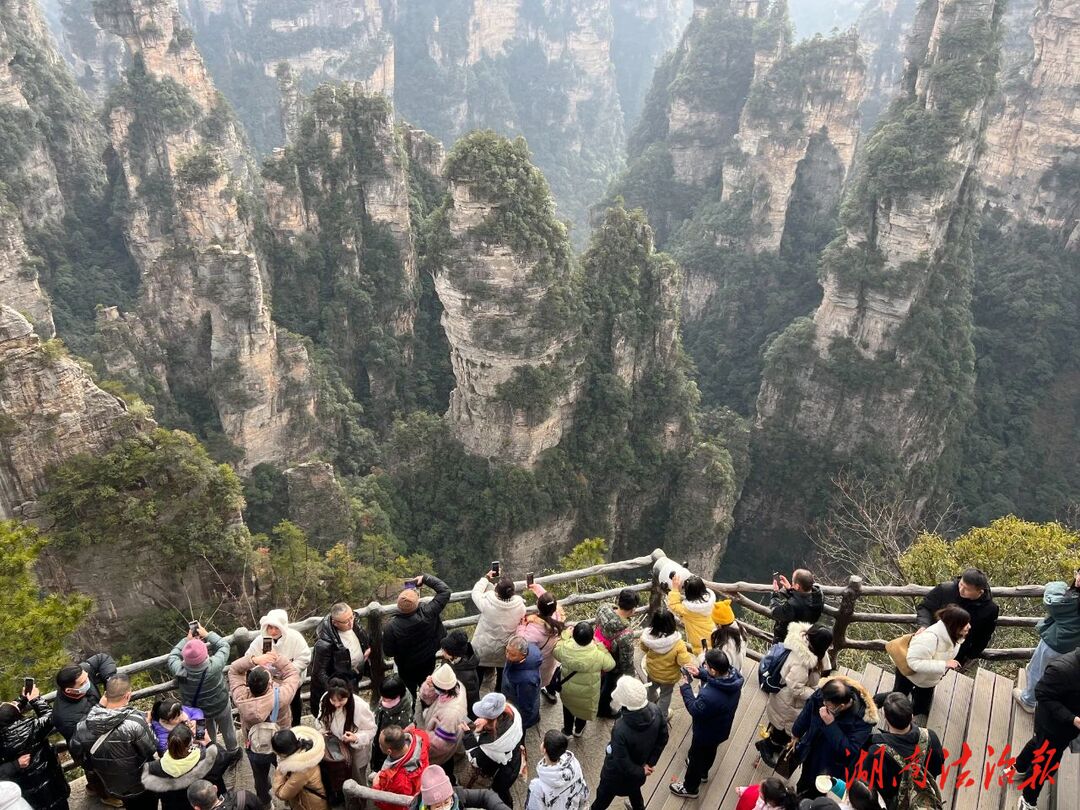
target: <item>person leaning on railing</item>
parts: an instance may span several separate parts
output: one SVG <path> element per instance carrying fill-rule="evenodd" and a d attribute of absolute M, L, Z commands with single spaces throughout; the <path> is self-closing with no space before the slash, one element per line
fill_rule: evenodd
<path fill-rule="evenodd" d="M 1013 698 L 1023 710 L 1033 714 L 1036 704 L 1035 689 L 1050 661 L 1080 646 L 1080 568 L 1074 572 L 1074 577 L 1071 584 L 1061 581 L 1049 582 L 1044 589 L 1043 600 L 1046 615 L 1037 626 L 1040 640 L 1026 668 L 1026 687 L 1022 690 L 1018 688 L 1013 690 Z"/>
<path fill-rule="evenodd" d="M 790 581 L 783 575 L 775 576 L 772 583 L 773 591 L 770 602 L 770 614 L 775 623 L 773 637 L 774 644 L 783 642 L 787 635 L 787 627 L 792 622 L 804 622 L 812 625 L 818 621 L 824 609 L 824 595 L 813 574 L 807 569 L 796 569 L 793 573 Z"/>

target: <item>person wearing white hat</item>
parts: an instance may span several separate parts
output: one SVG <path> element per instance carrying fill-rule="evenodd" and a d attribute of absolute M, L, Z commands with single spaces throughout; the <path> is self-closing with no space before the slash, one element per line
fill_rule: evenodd
<path fill-rule="evenodd" d="M 520 712 L 508 703 L 503 693 L 493 692 L 486 695 L 472 707 L 477 719 L 474 724 L 474 730 L 464 737 L 464 747 L 470 764 L 482 774 L 492 780 L 491 789 L 495 791 L 508 807 L 513 808 L 514 802 L 511 789 L 520 774 L 523 752 L 524 734 Z"/>
<path fill-rule="evenodd" d="M 666 719 L 655 704 L 648 702 L 646 686 L 633 676 L 621 676 L 612 693 L 613 710 L 621 712 L 616 720 L 601 772 L 600 781 L 590 810 L 606 810 L 616 796 L 627 796 L 632 810 L 643 810 L 644 804 L 640 789 L 657 763 L 668 740 L 668 730 Z"/>
<path fill-rule="evenodd" d="M 245 655 L 249 657 L 263 655 L 265 639 L 269 639 L 273 650 L 281 658 L 289 661 L 298 672 L 300 685 L 304 683 L 307 668 L 311 659 L 311 649 L 300 632 L 289 627 L 287 612 L 282 609 L 273 609 L 260 619 L 261 633 L 252 640 Z M 291 701 L 291 725 L 294 727 L 300 724 L 302 715 L 301 689 L 297 689 Z M 273 675 L 282 675 L 274 670 Z"/>
<path fill-rule="evenodd" d="M 457 751 L 463 735 L 462 724 L 468 721 L 468 707 L 465 689 L 459 681 L 452 667 L 444 662 L 419 686 L 416 713 L 416 725 L 430 734 L 430 744 L 429 762 L 440 765 L 450 762 Z"/>

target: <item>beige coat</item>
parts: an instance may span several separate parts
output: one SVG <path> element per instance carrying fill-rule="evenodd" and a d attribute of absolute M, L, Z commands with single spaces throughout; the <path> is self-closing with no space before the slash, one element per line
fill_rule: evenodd
<path fill-rule="evenodd" d="M 276 798 L 287 802 L 292 810 L 329 810 L 329 805 L 326 799 L 327 793 L 321 777 L 320 764 L 325 752 L 325 743 L 321 732 L 307 726 L 297 726 L 293 730 L 297 737 L 313 740 L 313 749 L 298 752 L 288 757 L 279 757 L 273 776 L 273 793 Z"/>
<path fill-rule="evenodd" d="M 915 672 L 909 679 L 915 686 L 927 688 L 936 686 L 946 674 L 948 661 L 955 658 L 960 647 L 960 642 L 953 643 L 944 624 L 939 621 L 912 637 L 907 657 L 908 666 Z"/>
<path fill-rule="evenodd" d="M 822 671 L 831 667 L 827 654 L 819 667 L 817 658 L 808 646 L 804 633 L 812 626 L 808 623 L 794 622 L 789 625 L 784 644 L 791 651 L 781 670 L 784 686 L 779 692 L 769 695 L 766 711 L 768 721 L 774 727 L 789 733 L 803 706 L 816 689 L 822 676 Z"/>

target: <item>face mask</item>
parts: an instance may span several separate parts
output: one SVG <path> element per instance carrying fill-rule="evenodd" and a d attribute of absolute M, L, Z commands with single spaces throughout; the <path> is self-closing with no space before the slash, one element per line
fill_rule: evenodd
<path fill-rule="evenodd" d="M 74 691 L 78 692 L 81 696 L 87 694 L 91 687 L 91 683 L 88 679 L 81 687 L 75 687 Z"/>
<path fill-rule="evenodd" d="M 383 708 L 390 709 L 395 708 L 400 702 L 402 698 L 382 698 L 380 702 Z"/>

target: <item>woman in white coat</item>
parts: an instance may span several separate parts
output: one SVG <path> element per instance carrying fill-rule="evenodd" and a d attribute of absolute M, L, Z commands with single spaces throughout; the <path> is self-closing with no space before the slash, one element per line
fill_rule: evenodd
<path fill-rule="evenodd" d="M 342 785 L 350 777 L 360 784 L 367 784 L 366 776 L 371 756 L 371 747 L 377 731 L 375 718 L 366 701 L 354 695 L 348 682 L 338 679 L 331 679 L 321 700 L 318 727 L 326 739 L 326 745 L 334 749 L 335 757 L 328 766 L 324 766 L 324 783 L 331 797 L 340 797 Z"/>
<path fill-rule="evenodd" d="M 924 725 L 932 704 L 934 688 L 944 677 L 949 670 L 959 670 L 961 665 L 956 658 L 959 649 L 971 626 L 969 612 L 957 605 L 949 604 L 936 613 L 937 622 L 918 633 L 911 640 L 907 656 L 908 666 L 914 671 L 910 678 L 897 671 L 893 690 L 912 697 L 913 711 L 918 725 Z"/>
<path fill-rule="evenodd" d="M 253 657 L 262 655 L 264 651 L 264 639 L 270 639 L 274 651 L 292 663 L 299 673 L 301 686 L 304 682 L 307 668 L 311 659 L 311 650 L 303 636 L 299 631 L 290 628 L 286 611 L 282 609 L 271 609 L 260 621 L 261 633 L 253 639 L 245 655 Z M 291 703 L 292 726 L 297 727 L 301 722 L 302 713 L 301 689 L 298 688 Z"/>
<path fill-rule="evenodd" d="M 526 612 L 525 603 L 521 596 L 516 594 L 513 580 L 504 576 L 500 579 L 493 570 L 476 582 L 470 595 L 480 614 L 471 643 L 478 658 L 481 684 L 493 667 L 496 672 L 495 691 L 501 691 L 502 669 L 505 664 L 506 645 L 515 634 L 519 624 Z"/>

